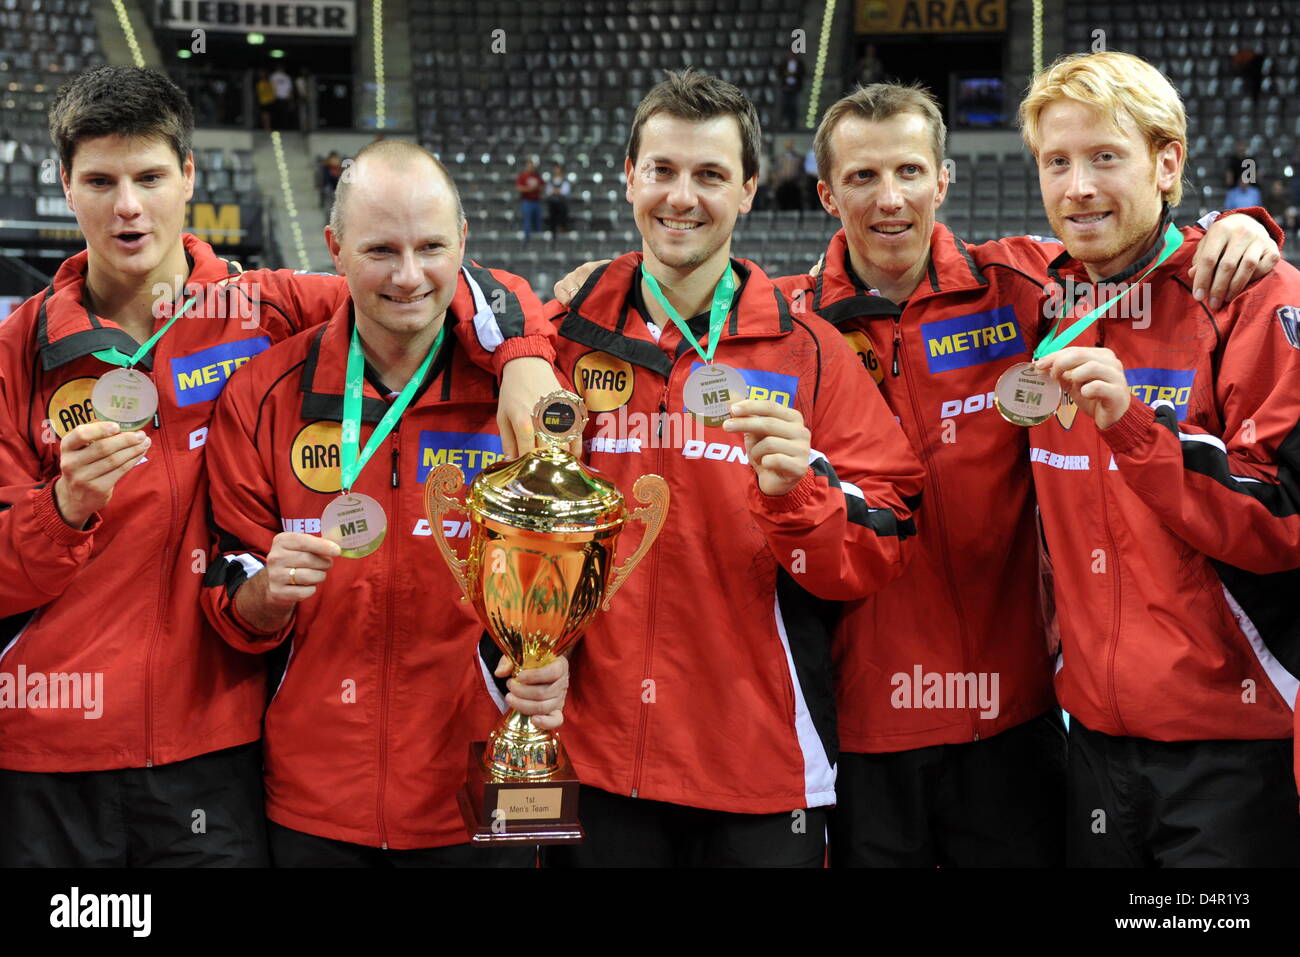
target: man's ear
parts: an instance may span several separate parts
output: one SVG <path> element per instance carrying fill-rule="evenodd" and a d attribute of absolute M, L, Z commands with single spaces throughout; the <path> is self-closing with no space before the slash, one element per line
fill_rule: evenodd
<path fill-rule="evenodd" d="M 327 247 L 330 253 L 336 274 L 340 276 L 346 276 L 345 270 L 341 267 L 340 254 L 341 246 L 339 241 L 332 228 L 328 224 L 324 229 L 324 236 Z"/>
<path fill-rule="evenodd" d="M 192 199 L 195 185 L 195 167 L 192 150 L 188 155 L 182 167 L 182 173 L 186 184 L 185 191 L 185 199 L 187 202 Z"/>
<path fill-rule="evenodd" d="M 950 168 L 948 162 L 942 162 L 938 169 L 935 209 L 941 207 L 946 198 L 946 195 L 951 182 Z"/>
<path fill-rule="evenodd" d="M 1157 151 L 1155 160 L 1157 179 L 1157 187 L 1162 194 L 1170 190 L 1181 174 L 1185 154 L 1182 144 L 1175 139 Z"/>
<path fill-rule="evenodd" d="M 76 212 L 72 196 L 70 180 L 70 171 L 60 162 L 60 180 L 67 205 L 70 211 Z"/>
<path fill-rule="evenodd" d="M 819 198 L 826 212 L 835 218 L 840 219 L 841 217 L 832 192 L 830 188 L 825 181 L 819 179 L 817 186 L 817 190 Z"/>
<path fill-rule="evenodd" d="M 758 175 L 756 174 L 742 185 L 742 195 L 739 210 L 739 214 L 746 214 L 751 210 L 757 187 L 758 181 Z"/>
<path fill-rule="evenodd" d="M 633 166 L 631 158 L 625 158 L 625 197 L 627 202 L 633 203 L 632 189 L 633 185 Z"/>

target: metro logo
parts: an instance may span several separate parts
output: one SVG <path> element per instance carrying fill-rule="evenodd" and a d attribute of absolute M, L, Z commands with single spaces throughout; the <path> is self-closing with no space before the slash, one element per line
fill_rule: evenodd
<path fill-rule="evenodd" d="M 762 370 L 735 368 L 749 387 L 748 399 L 757 400 L 769 400 L 790 408 L 798 386 L 798 377 Z M 691 373 L 704 365 L 700 362 L 693 362 L 691 368 Z"/>
<path fill-rule="evenodd" d="M 185 357 L 172 359 L 171 364 L 178 406 L 186 406 L 216 399 L 220 394 L 226 381 L 235 369 L 269 347 L 270 342 L 267 336 L 253 338 L 220 344 Z"/>
<path fill-rule="evenodd" d="M 1182 421 L 1186 418 L 1196 370 L 1176 370 L 1153 368 L 1137 368 L 1123 370 L 1133 396 L 1151 407 L 1159 402 L 1172 404 L 1176 412 L 1177 420 Z"/>
<path fill-rule="evenodd" d="M 493 464 L 504 457 L 502 443 L 499 435 L 493 434 L 445 432 L 422 430 L 420 434 L 420 446 L 417 481 L 420 485 L 424 483 L 432 469 L 444 464 L 451 464 L 460 467 L 467 483 L 486 467 Z"/>
<path fill-rule="evenodd" d="M 1004 306 L 993 310 L 921 324 L 929 371 L 933 374 L 1015 356 L 1027 350 L 1012 306 Z"/>

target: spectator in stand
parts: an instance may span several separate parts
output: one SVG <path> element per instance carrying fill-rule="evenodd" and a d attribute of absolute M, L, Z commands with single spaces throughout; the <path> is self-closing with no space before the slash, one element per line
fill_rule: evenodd
<path fill-rule="evenodd" d="M 269 78 L 275 97 L 275 124 L 277 128 L 290 126 L 292 122 L 293 106 L 294 82 L 281 63 L 277 65 Z"/>
<path fill-rule="evenodd" d="M 298 127 L 304 132 L 310 132 L 314 125 L 311 116 L 311 99 L 310 92 L 313 85 L 307 69 L 303 67 L 294 79 L 294 85 L 296 97 L 298 121 Z"/>
<path fill-rule="evenodd" d="M 266 70 L 259 71 L 255 90 L 259 108 L 261 128 L 268 131 L 272 129 L 272 113 L 276 100 L 274 88 Z"/>
<path fill-rule="evenodd" d="M 798 116 L 798 102 L 804 79 L 805 67 L 800 57 L 791 52 L 780 68 L 778 77 L 781 91 L 782 123 L 784 129 L 799 129 Z"/>
<path fill-rule="evenodd" d="M 1296 229 L 1297 211 L 1295 200 L 1285 178 L 1280 177 L 1274 179 L 1270 182 L 1268 191 L 1263 200 L 1263 206 L 1272 218 L 1288 233 L 1294 233 Z"/>
<path fill-rule="evenodd" d="M 776 196 L 777 208 L 781 210 L 797 210 L 802 208 L 802 160 L 795 148 L 794 141 L 787 139 L 784 145 L 784 150 L 778 162 L 778 170 Z"/>
<path fill-rule="evenodd" d="M 1254 185 L 1253 177 L 1244 172 L 1235 186 L 1227 192 L 1225 209 L 1240 209 L 1262 205 L 1262 197 L 1258 186 Z"/>
<path fill-rule="evenodd" d="M 1251 47 L 1244 46 L 1237 49 L 1234 53 L 1231 64 L 1232 72 L 1245 80 L 1246 94 L 1253 99 L 1258 99 L 1261 91 L 1262 83 L 1263 60 L 1259 53 Z"/>
<path fill-rule="evenodd" d="M 535 232 L 540 232 L 542 228 L 542 216 L 541 201 L 543 181 L 537 170 L 536 160 L 529 157 L 523 170 L 516 178 L 516 187 L 521 203 L 522 225 L 525 241 Z"/>
<path fill-rule="evenodd" d="M 343 173 L 344 168 L 339 154 L 332 150 L 321 164 L 321 197 L 322 207 L 327 210 L 331 209 L 338 183 Z"/>
<path fill-rule="evenodd" d="M 865 86 L 880 82 L 884 79 L 884 69 L 882 61 L 877 57 L 875 44 L 867 44 L 859 65 L 857 79 L 858 85 Z"/>
<path fill-rule="evenodd" d="M 811 141 L 804 158 L 803 171 L 803 200 L 802 209 L 816 210 L 821 203 L 817 192 L 818 172 L 816 155 Z"/>
<path fill-rule="evenodd" d="M 571 185 L 566 176 L 562 164 L 554 164 L 552 170 L 550 180 L 546 190 L 547 212 L 547 227 L 554 236 L 570 229 L 568 200 L 571 190 Z"/>
<path fill-rule="evenodd" d="M 0 163 L 6 166 L 12 163 L 19 150 L 19 143 L 12 136 L 9 130 L 5 129 L 0 134 Z"/>
<path fill-rule="evenodd" d="M 1244 140 L 1238 140 L 1232 153 L 1226 154 L 1224 158 L 1223 177 L 1223 185 L 1228 188 L 1232 187 L 1242 175 L 1246 167 L 1244 165 L 1249 158 L 1247 154 L 1248 146 Z"/>

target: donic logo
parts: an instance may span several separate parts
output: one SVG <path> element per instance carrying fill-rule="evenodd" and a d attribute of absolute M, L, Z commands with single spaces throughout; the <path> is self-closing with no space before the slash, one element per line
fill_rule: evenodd
<path fill-rule="evenodd" d="M 921 326 L 929 370 L 932 374 L 957 369 L 1018 355 L 1026 349 L 1012 306 L 1003 306 L 998 309 L 926 323 Z"/>
<path fill-rule="evenodd" d="M 264 336 L 220 344 L 185 357 L 172 359 L 171 364 L 178 406 L 186 406 L 216 399 L 234 370 L 269 347 L 269 338 Z"/>
<path fill-rule="evenodd" d="M 1161 403 L 1171 404 L 1175 409 L 1178 422 L 1186 418 L 1196 370 L 1175 370 L 1156 368 L 1135 368 L 1123 370 L 1132 394 L 1141 401 L 1151 406 Z"/>
<path fill-rule="evenodd" d="M 467 482 L 473 479 L 484 468 L 503 458 L 503 448 L 499 434 L 459 433 L 422 430 L 420 434 L 420 449 L 417 482 L 423 484 L 432 469 L 443 464 L 452 464 L 461 468 Z"/>

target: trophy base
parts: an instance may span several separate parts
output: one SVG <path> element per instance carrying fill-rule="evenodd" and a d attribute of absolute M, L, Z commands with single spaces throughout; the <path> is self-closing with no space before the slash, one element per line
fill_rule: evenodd
<path fill-rule="evenodd" d="M 552 776 L 538 780 L 504 780 L 485 770 L 482 763 L 486 742 L 471 742 L 468 751 L 468 780 L 458 793 L 458 801 L 471 843 L 482 846 L 495 846 L 530 843 L 541 844 L 577 843 L 583 840 L 584 832 L 577 818 L 579 783 L 566 756 Z"/>

